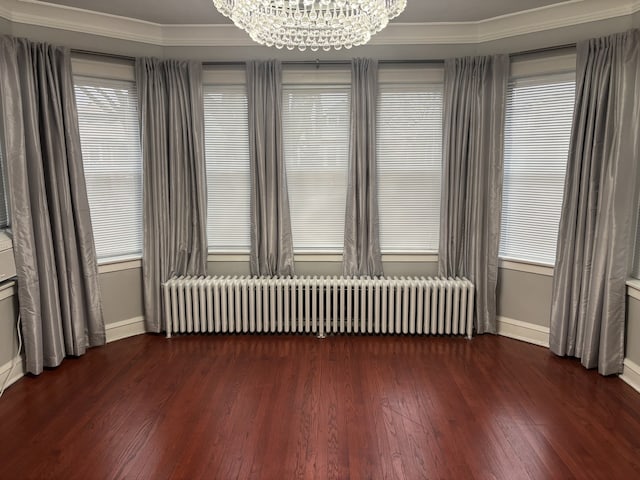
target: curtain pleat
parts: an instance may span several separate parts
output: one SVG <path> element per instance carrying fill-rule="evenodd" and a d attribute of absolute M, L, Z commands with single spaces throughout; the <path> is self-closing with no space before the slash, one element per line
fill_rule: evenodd
<path fill-rule="evenodd" d="M 283 154 L 282 125 L 282 74 L 280 62 L 275 60 L 247 62 L 247 79 L 249 127 L 251 194 L 251 243 L 250 266 L 252 275 L 265 276 L 294 276 L 294 260 L 286 170 Z"/>
<path fill-rule="evenodd" d="M 136 82 L 139 96 L 141 125 L 141 140 L 143 155 L 143 269 L 145 320 L 148 331 L 159 332 L 163 330 L 161 284 L 174 275 L 205 275 L 207 258 L 206 219 L 207 196 L 204 157 L 204 123 L 201 64 L 194 62 L 140 58 L 136 60 Z"/>
<path fill-rule="evenodd" d="M 558 238 L 556 263 L 553 284 L 550 341 L 551 350 L 558 355 L 579 357 L 586 368 L 596 368 L 604 375 L 621 373 L 623 369 L 626 297 L 626 282 L 632 262 L 632 248 L 637 202 L 640 106 L 640 31 L 634 30 L 626 33 L 580 42 L 577 48 L 577 77 L 575 110 L 565 184 L 565 191 Z"/>
<path fill-rule="evenodd" d="M 509 71 L 509 58 L 505 55 L 452 59 L 445 62 L 443 166 L 439 262 L 439 275 L 449 277 L 464 276 L 471 280 L 476 287 L 475 324 L 477 333 L 496 333 L 496 295 L 500 225 L 502 197 L 504 133 L 506 94 Z"/>
<path fill-rule="evenodd" d="M 378 82 L 378 62 L 372 59 L 353 59 L 351 65 L 351 102 L 350 145 L 343 260 L 343 274 L 349 276 L 383 276 L 383 271 L 380 246 L 377 182 L 376 141 Z"/>
<path fill-rule="evenodd" d="M 44 367 L 56 367 L 66 355 L 81 356 L 88 347 L 105 344 L 105 332 L 101 306 L 96 257 L 83 167 L 69 49 L 0 36 L 0 99 L 2 111 L 4 143 L 9 185 L 9 194 L 20 309 L 25 347 L 27 372 L 40 374 Z"/>

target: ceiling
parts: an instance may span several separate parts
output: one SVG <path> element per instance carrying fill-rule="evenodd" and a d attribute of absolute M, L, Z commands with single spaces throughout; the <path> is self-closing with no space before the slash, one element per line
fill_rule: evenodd
<path fill-rule="evenodd" d="M 204 24 L 216 24 L 229 23 L 227 19 L 217 12 L 211 0 L 51 0 L 43 2 L 125 17 L 165 25 Z M 430 23 L 475 22 L 556 4 L 573 3 L 580 0 L 561 1 L 547 0 L 407 0 L 407 9 L 394 21 L 400 23 Z"/>

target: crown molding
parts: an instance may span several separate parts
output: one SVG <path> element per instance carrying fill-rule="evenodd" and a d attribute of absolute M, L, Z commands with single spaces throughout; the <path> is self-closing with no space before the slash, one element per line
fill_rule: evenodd
<path fill-rule="evenodd" d="M 511 37 L 573 26 L 615 18 L 629 16 L 640 10 L 640 0 L 608 0 L 604 2 L 600 0 L 574 0 L 567 2 L 491 19 L 481 22 L 478 43 L 482 43 Z"/>
<path fill-rule="evenodd" d="M 157 45 L 162 45 L 164 26 L 146 21 L 91 11 L 33 0 L 0 0 L 0 15 L 10 22 L 69 31 Z"/>
<path fill-rule="evenodd" d="M 478 44 L 528 34 L 632 15 L 640 10 L 640 0 L 570 0 L 562 3 L 474 22 L 440 23 L 390 23 L 387 28 L 373 37 L 369 45 Z M 181 46 L 242 47 L 255 45 L 248 35 L 233 25 L 165 25 L 124 17 L 53 4 L 37 0 L 0 0 L 0 17 L 12 22 L 119 39 L 165 47 Z"/>

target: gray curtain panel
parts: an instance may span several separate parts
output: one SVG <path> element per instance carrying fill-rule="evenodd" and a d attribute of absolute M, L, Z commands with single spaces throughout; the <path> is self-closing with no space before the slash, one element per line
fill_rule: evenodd
<path fill-rule="evenodd" d="M 559 231 L 553 289 L 550 340 L 551 349 L 555 354 L 578 357 L 586 368 L 596 368 L 603 375 L 622 373 L 624 353 L 626 282 L 632 262 L 633 225 L 637 214 L 636 189 L 638 182 L 638 147 L 640 140 L 640 31 L 634 31 L 578 43 L 576 100 L 565 186 L 565 193 Z"/>
<path fill-rule="evenodd" d="M 66 355 L 81 356 L 88 347 L 105 344 L 105 333 L 98 282 L 97 264 L 83 166 L 69 50 L 9 37 L 0 37 L 0 100 L 2 109 L 4 156 L 7 166 L 18 292 L 24 339 L 27 371 L 33 374 L 40 374 L 44 367 L 57 367 Z"/>
<path fill-rule="evenodd" d="M 445 62 L 443 170 L 439 259 L 439 274 L 447 277 L 464 276 L 474 282 L 476 290 L 476 314 L 475 325 L 477 334 L 496 333 L 496 294 L 503 173 L 503 146 L 506 94 L 509 71 L 509 58 L 505 55 L 452 59 Z"/>
<path fill-rule="evenodd" d="M 377 184 L 376 145 L 376 120 L 378 89 L 378 62 L 372 59 L 353 59 L 351 63 L 351 106 L 350 129 L 350 151 L 345 221 L 343 264 L 343 274 L 349 276 L 383 276 L 383 271 L 380 247 Z"/>
<path fill-rule="evenodd" d="M 248 99 L 251 189 L 251 245 L 250 266 L 252 275 L 263 276 L 292 276 L 294 272 L 294 259 L 286 171 L 283 155 L 282 126 L 282 74 L 280 62 L 275 60 L 248 62 L 246 67 Z"/>
<path fill-rule="evenodd" d="M 174 275 L 205 275 L 207 258 L 206 217 L 207 196 L 204 157 L 204 123 L 201 64 L 193 62 L 139 58 L 136 62 L 136 81 L 139 97 L 141 124 L 141 139 L 143 155 L 143 200 L 144 210 L 143 269 L 145 320 L 148 331 L 159 332 L 163 330 L 161 284 Z"/>

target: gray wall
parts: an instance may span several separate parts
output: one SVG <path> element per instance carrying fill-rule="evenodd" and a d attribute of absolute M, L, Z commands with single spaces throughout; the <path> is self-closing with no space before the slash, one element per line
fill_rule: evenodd
<path fill-rule="evenodd" d="M 163 57 L 163 47 L 144 43 L 118 39 L 63 30 L 18 23 L 12 23 L 5 20 L 0 22 L 0 33 L 8 34 L 17 37 L 24 37 L 36 41 L 47 42 L 75 49 L 109 53 L 128 56 L 148 56 Z"/>
<path fill-rule="evenodd" d="M 634 298 L 628 296 L 627 299 L 628 303 L 627 322 L 626 357 L 630 360 L 639 365 L 640 365 L 640 301 Z"/>
<path fill-rule="evenodd" d="M 143 305 L 142 272 L 141 268 L 130 269 L 99 274 L 99 282 L 103 306 L 103 310 L 104 320 L 106 325 L 121 321 L 143 316 Z"/>
<path fill-rule="evenodd" d="M 109 325 L 117 322 L 143 316 L 142 287 L 142 280 L 141 267 L 117 272 L 101 273 L 99 277 L 105 324 Z M 18 303 L 17 294 L 0 301 L 0 367 L 12 360 L 17 350 L 16 322 L 18 313 Z M 5 380 L 0 377 L 0 381 Z"/>
<path fill-rule="evenodd" d="M 498 299 L 497 313 L 500 316 L 549 328 L 552 285 L 552 277 L 543 275 L 500 268 L 499 272 L 497 293 Z"/>
<path fill-rule="evenodd" d="M 525 322 L 545 327 L 549 327 L 552 281 L 552 277 L 548 276 L 500 268 L 499 272 L 498 287 L 498 315 Z M 436 276 L 438 272 L 437 262 L 384 262 L 383 268 L 386 276 Z M 315 276 L 313 275 L 341 275 L 341 262 L 296 262 L 296 275 Z M 250 275 L 249 264 L 245 261 L 227 262 L 216 262 L 208 262 L 208 274 L 213 275 Z"/>
<path fill-rule="evenodd" d="M 306 60 L 310 58 L 324 60 L 350 59 L 354 57 L 371 57 L 383 60 L 388 59 L 440 59 L 468 55 L 516 52 L 564 44 L 626 30 L 634 26 L 640 26 L 640 13 L 580 25 L 524 35 L 477 44 L 384 45 L 366 45 L 348 50 L 325 52 L 314 52 L 311 58 L 308 52 L 276 50 L 261 46 L 228 47 L 172 46 L 167 47 L 51 28 L 29 25 L 0 19 L 0 33 L 29 38 L 38 41 L 44 41 L 76 49 L 117 54 L 128 56 L 149 56 L 192 59 L 206 61 L 240 61 L 250 59 L 278 58 L 282 60 Z"/>
<path fill-rule="evenodd" d="M 498 315 L 525 322 L 548 327 L 549 323 L 552 277 L 506 269 L 500 269 L 498 288 Z M 103 304 L 103 311 L 106 325 L 125 320 L 143 316 L 141 267 L 117 272 L 100 273 L 99 279 Z M 12 359 L 17 349 L 15 326 L 18 310 L 17 305 L 17 295 L 0 301 L 0 365 L 4 365 Z M 628 296 L 628 313 L 626 357 L 640 365 L 640 301 Z M 414 263 L 386 262 L 384 266 L 387 275 L 394 276 L 437 275 L 437 264 L 433 262 Z M 296 266 L 300 274 L 309 275 L 338 275 L 340 271 L 340 262 L 298 262 Z M 213 275 L 245 275 L 249 273 L 248 262 L 209 262 L 209 273 Z"/>
<path fill-rule="evenodd" d="M 437 262 L 383 262 L 384 273 L 388 276 L 433 276 L 437 275 Z M 298 261 L 295 265 L 295 271 L 296 275 L 312 276 L 319 276 L 323 275 L 332 276 L 339 276 L 342 272 L 342 266 L 341 262 L 332 261 L 330 262 L 320 262 Z M 249 263 L 245 261 L 229 262 L 210 261 L 208 264 L 208 275 L 250 275 Z"/>
<path fill-rule="evenodd" d="M 490 53 L 513 52 L 563 44 L 625 30 L 632 27 L 640 27 L 640 12 L 633 15 L 478 44 L 366 46 L 347 51 L 314 54 L 314 58 L 327 59 L 347 59 L 357 56 L 369 56 L 381 59 L 426 59 Z M 39 41 L 46 41 L 73 48 L 133 56 L 150 56 L 212 60 L 241 60 L 276 56 L 283 60 L 309 59 L 308 53 L 277 51 L 263 47 L 164 47 L 137 42 L 10 22 L 0 18 L 0 33 L 26 37 Z M 549 326 L 551 277 L 509 270 L 500 269 L 498 290 L 498 315 L 543 326 Z M 99 274 L 105 322 L 109 324 L 143 315 L 141 268 Z M 0 365 L 11 359 L 15 338 L 16 301 L 14 297 L 0 301 Z M 629 298 L 628 357 L 640 364 L 640 301 Z M 436 275 L 438 265 L 432 262 L 418 263 L 385 262 L 385 273 L 391 276 L 412 275 Z M 340 262 L 297 262 L 297 273 L 305 275 L 339 275 Z M 247 262 L 209 262 L 208 269 L 211 275 L 247 275 L 249 271 Z"/>
<path fill-rule="evenodd" d="M 0 301 L 0 366 L 1 366 L 12 360 L 16 354 L 17 349 L 16 323 L 18 314 L 17 299 L 15 295 Z M 5 380 L 0 378 L 0 382 Z"/>
<path fill-rule="evenodd" d="M 633 20 L 631 16 L 622 16 L 620 17 L 577 25 L 517 36 L 479 44 L 476 53 L 478 54 L 511 53 L 569 44 L 588 39 L 629 30 L 633 25 Z"/>

